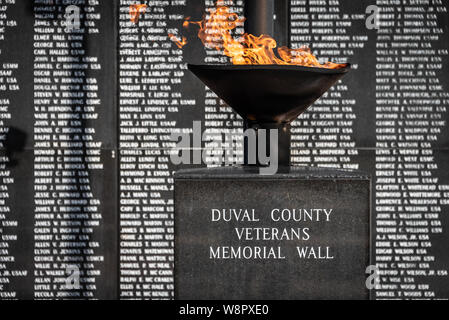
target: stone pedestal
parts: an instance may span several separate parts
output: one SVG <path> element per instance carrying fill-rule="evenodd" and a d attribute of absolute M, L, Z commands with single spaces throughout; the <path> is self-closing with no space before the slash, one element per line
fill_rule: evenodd
<path fill-rule="evenodd" d="M 370 178 L 362 173 L 321 169 L 295 168 L 289 173 L 272 176 L 264 176 L 249 172 L 242 168 L 223 168 L 180 171 L 175 176 L 175 298 L 180 299 L 245 299 L 255 300 L 278 299 L 369 299 L 369 293 L 365 284 L 365 271 L 369 263 L 370 223 Z"/>

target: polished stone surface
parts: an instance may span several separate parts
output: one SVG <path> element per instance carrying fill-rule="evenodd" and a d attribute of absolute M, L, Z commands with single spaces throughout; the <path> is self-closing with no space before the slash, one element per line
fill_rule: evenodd
<path fill-rule="evenodd" d="M 367 299 L 369 295 L 365 285 L 365 270 L 369 262 L 369 247 L 370 177 L 360 172 L 340 171 L 325 169 L 295 168 L 288 173 L 271 176 L 261 176 L 256 173 L 249 173 L 242 168 L 183 170 L 175 175 L 175 297 L 180 299 Z M 285 220 L 293 217 L 295 211 L 297 221 L 273 221 L 282 216 L 283 211 Z M 298 249 L 308 257 L 299 258 Z M 230 222 L 223 221 L 224 217 L 234 217 Z"/>

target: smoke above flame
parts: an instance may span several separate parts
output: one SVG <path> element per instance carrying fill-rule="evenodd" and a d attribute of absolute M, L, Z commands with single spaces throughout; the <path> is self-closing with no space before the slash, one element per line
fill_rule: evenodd
<path fill-rule="evenodd" d="M 244 33 L 239 37 L 233 36 L 233 31 L 239 27 L 243 27 L 245 19 L 239 17 L 237 13 L 231 12 L 230 8 L 224 5 L 224 0 L 218 0 L 215 8 L 209 9 L 209 14 L 204 17 L 202 21 L 191 21 L 188 17 L 183 24 L 186 28 L 190 25 L 195 25 L 199 27 L 198 36 L 206 48 L 218 50 L 230 58 L 232 63 L 236 65 L 293 65 L 334 69 L 345 68 L 347 64 L 338 64 L 330 62 L 321 64 L 308 47 L 302 47 L 298 49 L 291 49 L 287 47 L 283 47 L 277 48 L 277 41 L 268 35 L 255 36 L 251 34 Z"/>
<path fill-rule="evenodd" d="M 131 6 L 130 4 L 129 10 L 130 20 L 135 24 L 137 24 L 141 15 L 141 14 L 145 14 L 147 7 L 147 5 L 145 4 L 132 4 Z"/>

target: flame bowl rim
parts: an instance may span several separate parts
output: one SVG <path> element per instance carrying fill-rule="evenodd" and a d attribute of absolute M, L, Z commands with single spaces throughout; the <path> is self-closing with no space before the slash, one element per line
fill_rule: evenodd
<path fill-rule="evenodd" d="M 297 71 L 318 73 L 325 74 L 343 74 L 349 72 L 351 69 L 351 64 L 347 62 L 346 67 L 337 69 L 322 68 L 316 67 L 309 67 L 294 65 L 278 65 L 274 64 L 266 65 L 233 65 L 225 64 L 227 65 L 209 64 L 187 64 L 189 70 L 196 69 L 220 70 L 224 71 L 261 70 L 286 71 Z"/>

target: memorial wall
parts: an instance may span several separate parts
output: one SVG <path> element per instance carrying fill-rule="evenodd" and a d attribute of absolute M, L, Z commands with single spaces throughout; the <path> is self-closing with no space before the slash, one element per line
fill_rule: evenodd
<path fill-rule="evenodd" d="M 173 175 L 178 169 L 206 166 L 200 162 L 189 165 L 175 165 L 170 157 L 177 143 L 171 139 L 172 133 L 191 133 L 199 126 L 204 133 L 201 145 L 184 146 L 193 151 L 203 150 L 208 166 L 217 166 L 217 156 L 236 148 L 236 158 L 242 162 L 241 118 L 187 70 L 187 64 L 227 64 L 229 59 L 216 51 L 205 47 L 198 37 L 197 25 L 182 26 L 185 20 L 201 20 L 207 8 L 214 8 L 214 1 L 48 0 L 0 0 L 0 299 L 174 299 L 174 222 Z M 373 299 L 449 298 L 449 256 L 447 252 L 449 217 L 449 112 L 449 4 L 442 0 L 291 0 L 290 17 L 277 16 L 277 25 L 289 26 L 291 45 L 296 48 L 307 44 L 321 60 L 352 64 L 352 71 L 294 123 L 292 129 L 292 165 L 364 170 L 372 176 L 371 257 L 380 270 L 380 282 Z M 374 4 L 380 9 L 380 23 L 374 27 L 368 22 L 372 14 L 366 9 Z M 234 135 L 233 145 L 218 146 L 213 136 Z M 77 7 L 80 11 L 79 28 L 67 25 L 67 15 L 76 14 Z M 235 0 L 232 5 L 236 12 L 243 14 L 244 1 Z M 139 3 L 148 5 L 130 13 L 130 6 Z"/>

